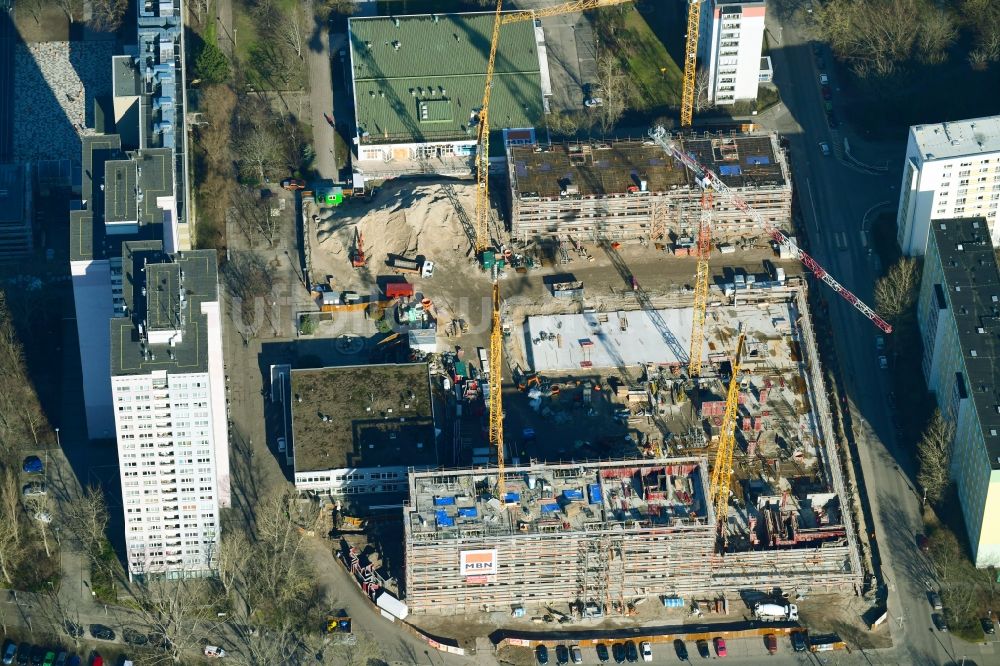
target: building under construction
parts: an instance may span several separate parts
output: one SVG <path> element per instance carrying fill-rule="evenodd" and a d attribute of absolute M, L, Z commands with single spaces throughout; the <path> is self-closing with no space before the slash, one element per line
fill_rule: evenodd
<path fill-rule="evenodd" d="M 860 589 L 863 574 L 827 404 L 803 287 L 797 283 L 757 283 L 754 288 L 715 287 L 705 329 L 707 355 L 697 382 L 686 376 L 683 354 L 690 340 L 690 307 L 661 310 L 528 316 L 520 325 L 526 350 L 509 349 L 513 362 L 546 374 L 531 399 L 546 417 L 535 422 L 537 440 L 531 456 L 551 460 L 570 419 L 601 427 L 600 420 L 627 422 L 627 436 L 608 442 L 579 442 L 572 457 L 602 462 L 539 463 L 506 469 L 506 504 L 495 498 L 496 468 L 410 473 L 409 504 L 405 509 L 405 599 L 414 612 L 443 613 L 509 610 L 513 604 L 568 603 L 582 613 L 626 613 L 637 601 L 651 597 L 716 598 L 750 590 L 824 591 Z M 740 325 L 748 334 L 739 380 L 736 443 L 730 499 L 722 530 L 708 497 L 707 472 L 716 455 L 732 368 L 730 358 Z M 592 378 L 614 374 L 616 365 L 632 380 L 614 390 L 591 391 Z"/>
<path fill-rule="evenodd" d="M 512 237 L 522 241 L 565 236 L 579 240 L 649 239 L 684 242 L 697 236 L 702 191 L 691 172 L 651 141 L 622 141 L 511 146 L 508 151 L 508 165 L 511 190 Z M 701 164 L 712 170 L 765 219 L 780 229 L 790 227 L 792 188 L 787 161 L 776 134 L 685 135 L 677 140 Z M 713 200 L 713 237 L 719 241 L 758 237 L 762 232 L 749 216 L 721 197 Z"/>

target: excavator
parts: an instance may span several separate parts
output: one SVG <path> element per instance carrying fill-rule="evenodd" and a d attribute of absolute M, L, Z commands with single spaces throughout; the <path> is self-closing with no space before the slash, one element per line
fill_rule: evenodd
<path fill-rule="evenodd" d="M 367 259 L 364 251 L 363 240 L 363 234 L 355 227 L 355 247 L 351 254 L 351 262 L 353 267 L 358 268 L 362 268 L 366 266 Z"/>

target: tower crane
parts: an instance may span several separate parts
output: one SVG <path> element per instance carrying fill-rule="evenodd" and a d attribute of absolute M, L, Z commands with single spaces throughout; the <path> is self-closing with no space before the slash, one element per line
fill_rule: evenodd
<path fill-rule="evenodd" d="M 780 230 L 776 228 L 719 178 L 714 172 L 700 164 L 690 155 L 681 150 L 670 137 L 664 127 L 658 126 L 649 130 L 649 135 L 665 152 L 679 161 L 693 174 L 699 186 L 703 189 L 711 189 L 714 196 L 721 196 L 729 203 L 747 215 L 769 235 L 774 242 L 790 251 L 817 278 L 826 284 L 871 321 L 874 325 L 887 334 L 892 332 L 892 326 L 882 318 L 869 306 L 842 285 L 813 258 L 794 243 Z"/>
<path fill-rule="evenodd" d="M 688 8 L 687 31 L 685 45 L 685 58 L 683 76 L 681 113 L 680 122 L 682 128 L 690 127 L 693 119 L 693 109 L 696 91 L 696 78 L 697 50 L 699 37 L 702 0 L 688 0 Z"/>
<path fill-rule="evenodd" d="M 714 203 L 712 192 L 709 187 L 702 191 L 701 210 L 697 245 L 698 257 L 694 287 L 694 298 L 692 328 L 689 352 L 688 374 L 693 379 L 699 377 L 701 373 L 704 326 L 708 300 L 711 244 L 711 220 Z"/>
<path fill-rule="evenodd" d="M 490 210 L 488 177 L 489 169 L 489 106 L 501 25 L 518 21 L 531 20 L 562 14 L 623 4 L 633 0 L 575 0 L 543 9 L 503 14 L 503 0 L 497 0 L 492 31 L 482 104 L 478 116 L 476 167 L 477 184 L 476 193 L 475 249 L 478 257 L 490 246 L 488 219 Z M 489 412 L 489 441 L 496 449 L 498 462 L 497 497 L 502 504 L 506 500 L 504 469 L 503 414 L 501 389 L 502 371 L 502 326 L 500 316 L 499 284 L 494 280 L 492 299 L 492 325 L 490 341 Z"/>
<path fill-rule="evenodd" d="M 728 501 L 735 444 L 735 430 L 738 405 L 739 377 L 746 334 L 741 330 L 738 338 L 735 356 L 732 361 L 732 374 L 728 387 L 725 410 L 720 432 L 720 442 L 711 476 L 710 489 L 712 496 L 720 538 L 723 537 L 728 513 Z"/>
<path fill-rule="evenodd" d="M 484 94 L 478 117 L 477 151 L 476 156 L 476 174 L 477 178 L 476 201 L 475 239 L 477 256 L 489 247 L 489 188 L 488 184 L 489 160 L 489 108 L 496 57 L 501 25 L 515 22 L 538 19 L 557 15 L 625 4 L 633 0 L 577 0 L 541 9 L 520 11 L 507 14 L 502 13 L 503 0 L 497 0 L 486 73 Z"/>

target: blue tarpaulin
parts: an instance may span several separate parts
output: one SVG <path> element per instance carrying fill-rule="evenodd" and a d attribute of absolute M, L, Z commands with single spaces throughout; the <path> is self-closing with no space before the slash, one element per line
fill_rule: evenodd
<path fill-rule="evenodd" d="M 507 492 L 505 496 L 505 503 L 516 503 L 520 501 L 520 494 L 515 492 Z"/>
<path fill-rule="evenodd" d="M 581 490 L 577 489 L 567 489 L 563 491 L 564 498 L 568 501 L 583 501 L 583 494 Z"/>
<path fill-rule="evenodd" d="M 466 508 L 458 508 L 458 515 L 462 517 L 474 517 L 478 516 L 476 507 L 470 507 Z"/>
<path fill-rule="evenodd" d="M 737 176 L 741 174 L 741 170 L 739 166 L 729 165 L 725 165 L 720 167 L 720 176 Z"/>
<path fill-rule="evenodd" d="M 550 513 L 554 513 L 559 511 L 559 505 L 555 503 L 551 503 L 549 504 L 545 504 L 541 505 L 541 513 L 543 514 Z"/>
<path fill-rule="evenodd" d="M 454 526 L 454 520 L 452 517 L 448 516 L 446 510 L 436 510 L 436 519 L 438 526 L 444 527 L 447 526 Z"/>
<path fill-rule="evenodd" d="M 455 497 L 451 496 L 445 497 L 434 497 L 434 505 L 439 506 L 446 506 L 455 504 Z"/>
<path fill-rule="evenodd" d="M 590 484 L 588 487 L 589 502 L 592 504 L 600 504 L 602 501 L 602 494 L 601 489 L 599 484 Z"/>
<path fill-rule="evenodd" d="M 766 156 L 748 156 L 746 159 L 746 163 L 749 165 L 766 165 L 770 164 L 770 159 Z"/>

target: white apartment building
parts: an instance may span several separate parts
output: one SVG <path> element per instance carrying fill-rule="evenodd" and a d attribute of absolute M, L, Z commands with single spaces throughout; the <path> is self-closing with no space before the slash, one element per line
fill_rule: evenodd
<path fill-rule="evenodd" d="M 220 304 L 215 252 L 209 250 L 166 254 L 160 241 L 125 241 L 122 250 L 124 315 L 110 319 L 111 383 L 122 492 L 129 577 L 152 575 L 174 578 L 211 575 L 216 567 L 216 551 L 219 535 L 219 509 L 230 504 L 228 449 Z"/>
<path fill-rule="evenodd" d="M 730 105 L 742 100 L 756 100 L 763 65 L 769 68 L 769 62 L 761 57 L 764 37 L 766 8 L 764 0 L 711 0 L 703 4 L 700 34 L 700 46 L 699 61 L 708 71 L 707 99 L 718 105 Z"/>
<path fill-rule="evenodd" d="M 904 255 L 913 256 L 925 254 L 931 220 L 940 219 L 980 217 L 986 218 L 993 246 L 1000 246 L 1000 229 L 996 225 L 998 205 L 1000 201 L 1000 115 L 955 122 L 912 126 L 909 133 L 897 215 L 898 241 Z"/>

